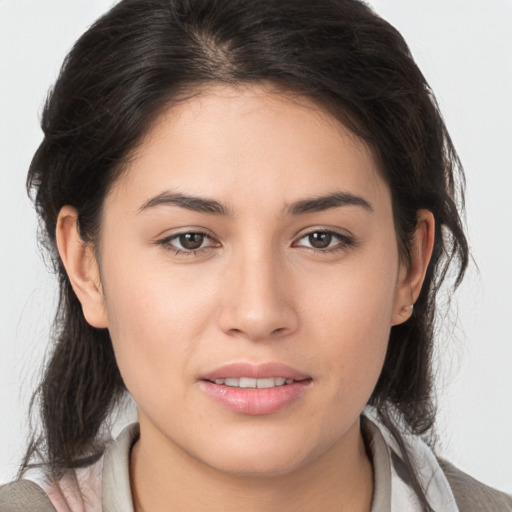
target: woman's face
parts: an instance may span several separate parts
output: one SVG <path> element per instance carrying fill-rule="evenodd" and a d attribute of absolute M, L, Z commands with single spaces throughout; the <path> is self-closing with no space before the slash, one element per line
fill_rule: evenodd
<path fill-rule="evenodd" d="M 105 201 L 99 248 L 101 287 L 105 306 L 103 316 L 88 314 L 96 326 L 108 326 L 122 376 L 139 409 L 142 437 L 163 453 L 181 453 L 214 468 L 238 474 L 283 474 L 355 442 L 359 435 L 359 414 L 371 395 L 383 365 L 391 325 L 403 321 L 401 308 L 412 300 L 406 269 L 400 266 L 393 220 L 390 192 L 369 149 L 338 122 L 306 100 L 288 98 L 259 86 L 237 89 L 218 86 L 164 112 L 139 146 L 123 177 L 113 187 Z"/>

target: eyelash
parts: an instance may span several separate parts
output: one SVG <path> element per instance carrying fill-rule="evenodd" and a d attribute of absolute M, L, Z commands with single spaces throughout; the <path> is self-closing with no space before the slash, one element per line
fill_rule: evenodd
<path fill-rule="evenodd" d="M 186 231 L 184 232 L 178 233 L 158 241 L 157 240 L 157 244 L 163 246 L 167 250 L 177 255 L 182 255 L 191 256 L 195 255 L 199 253 L 203 253 L 216 247 L 218 243 L 211 236 L 206 233 L 199 231 Z M 197 249 L 189 249 L 174 247 L 172 244 L 172 242 L 186 235 L 199 235 L 204 237 L 203 243 L 207 239 L 214 243 L 205 247 L 200 247 Z"/>
<path fill-rule="evenodd" d="M 339 251 L 345 250 L 350 247 L 355 245 L 355 240 L 351 237 L 340 233 L 336 231 L 325 229 L 317 229 L 304 234 L 298 240 L 302 240 L 312 236 L 316 234 L 322 234 L 331 236 L 333 239 L 337 239 L 337 243 L 331 247 L 330 246 L 323 248 L 317 248 L 310 246 L 298 245 L 294 242 L 293 246 L 298 247 L 303 247 L 315 252 L 323 254 L 328 253 L 333 253 Z"/>
<path fill-rule="evenodd" d="M 172 235 L 156 242 L 156 244 L 162 246 L 167 250 L 177 255 L 193 256 L 214 249 L 220 245 L 213 237 L 206 233 L 199 231 L 187 231 Z M 324 229 L 317 229 L 304 234 L 296 242 L 292 243 L 292 247 L 300 247 L 305 248 L 316 253 L 326 254 L 344 250 L 355 245 L 355 240 L 351 237 L 332 230 Z M 185 235 L 199 235 L 204 237 L 203 242 L 208 238 L 212 243 L 210 245 L 196 249 L 191 249 L 179 248 L 172 245 L 172 242 Z M 320 234 L 329 235 L 338 241 L 333 247 L 328 246 L 324 248 L 316 248 L 311 246 L 299 245 L 298 242 L 316 234 Z"/>

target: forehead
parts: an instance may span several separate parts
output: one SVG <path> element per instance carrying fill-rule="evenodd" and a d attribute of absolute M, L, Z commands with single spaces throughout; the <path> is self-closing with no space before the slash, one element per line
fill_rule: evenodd
<path fill-rule="evenodd" d="M 148 198 L 167 189 L 179 192 L 213 197 L 242 207 L 253 202 L 280 202 L 283 207 L 303 195 L 324 195 L 336 188 L 377 197 L 388 193 L 372 151 L 365 143 L 325 110 L 304 97 L 263 86 L 238 87 L 218 86 L 203 91 L 166 109 L 156 120 L 134 152 L 122 178 L 112 192 L 122 188 L 125 200 L 133 196 Z"/>

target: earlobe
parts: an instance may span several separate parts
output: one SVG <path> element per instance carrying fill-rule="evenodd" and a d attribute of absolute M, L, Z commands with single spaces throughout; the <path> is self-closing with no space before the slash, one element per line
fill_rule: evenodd
<path fill-rule="evenodd" d="M 410 249 L 410 264 L 401 269 L 395 297 L 395 301 L 391 325 L 398 325 L 408 320 L 413 313 L 414 309 L 414 304 L 420 294 L 421 289 L 432 254 L 435 240 L 435 220 L 433 214 L 428 210 L 422 209 L 417 211 L 417 223 Z"/>
<path fill-rule="evenodd" d="M 73 289 L 81 304 L 85 318 L 90 325 L 97 328 L 106 328 L 108 323 L 98 265 L 92 245 L 83 241 L 78 230 L 78 214 L 75 208 L 65 205 L 59 212 L 56 228 L 56 241 L 59 254 Z"/>

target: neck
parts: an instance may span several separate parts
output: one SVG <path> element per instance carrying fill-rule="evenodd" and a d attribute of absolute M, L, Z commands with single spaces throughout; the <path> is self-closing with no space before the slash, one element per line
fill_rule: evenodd
<path fill-rule="evenodd" d="M 320 456 L 285 474 L 261 476 L 240 475 L 222 472 L 206 465 L 167 442 L 167 447 L 150 436 L 145 437 L 142 423 L 141 436 L 132 451 L 130 465 L 130 475 L 135 512 L 156 512 L 172 510 L 186 510 L 190 512 L 203 512 L 220 509 L 226 512 L 256 512 L 261 510 L 287 512 L 318 510 L 333 511 L 370 512 L 373 492 L 373 472 L 357 422 L 353 429 L 338 443 Z"/>

